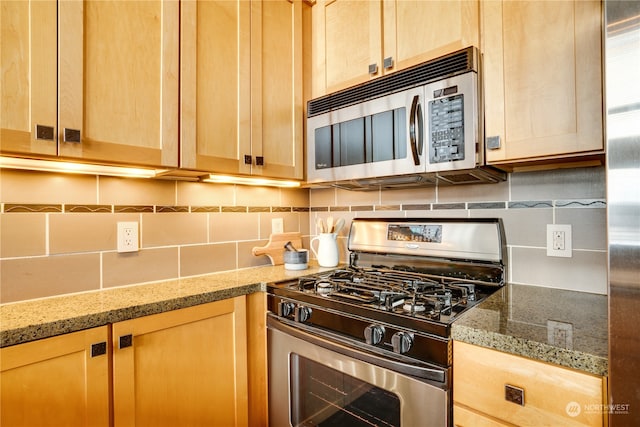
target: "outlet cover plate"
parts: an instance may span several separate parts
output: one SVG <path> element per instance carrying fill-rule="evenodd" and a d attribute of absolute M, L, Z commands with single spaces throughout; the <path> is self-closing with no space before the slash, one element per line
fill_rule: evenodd
<path fill-rule="evenodd" d="M 137 252 L 139 249 L 139 235 L 138 222 L 132 221 L 134 222 L 117 222 L 117 253 Z"/>
<path fill-rule="evenodd" d="M 283 222 L 283 218 L 273 218 L 272 221 L 272 231 L 271 229 L 272 234 L 282 234 L 284 231 Z"/>
<path fill-rule="evenodd" d="M 569 224 L 547 224 L 547 256 L 560 257 L 572 257 L 572 226 Z"/>
<path fill-rule="evenodd" d="M 547 320 L 548 344 L 565 349 L 573 350 L 573 325 L 570 323 L 552 320 Z"/>

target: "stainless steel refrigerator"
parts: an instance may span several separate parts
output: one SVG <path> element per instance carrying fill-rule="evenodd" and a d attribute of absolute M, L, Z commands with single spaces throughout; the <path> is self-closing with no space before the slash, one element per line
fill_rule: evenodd
<path fill-rule="evenodd" d="M 609 405 L 605 409 L 612 427 L 640 425 L 640 1 L 605 0 L 604 72 L 605 78 L 605 104 L 607 151 L 607 189 L 609 257 Z"/>

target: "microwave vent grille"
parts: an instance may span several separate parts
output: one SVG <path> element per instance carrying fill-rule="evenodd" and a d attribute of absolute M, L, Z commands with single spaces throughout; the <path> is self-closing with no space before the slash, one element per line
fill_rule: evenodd
<path fill-rule="evenodd" d="M 307 116 L 310 117 L 324 113 L 412 87 L 426 84 L 432 81 L 471 71 L 477 71 L 476 61 L 477 55 L 475 47 L 470 47 L 465 49 L 409 68 L 380 78 L 315 99 L 308 101 Z"/>

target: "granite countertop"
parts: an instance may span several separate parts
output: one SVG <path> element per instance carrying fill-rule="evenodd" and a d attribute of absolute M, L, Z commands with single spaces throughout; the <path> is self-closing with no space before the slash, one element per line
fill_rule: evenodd
<path fill-rule="evenodd" d="M 104 290 L 14 303 L 0 304 L 0 347 L 4 347 L 144 316 L 253 293 L 265 290 L 267 283 L 280 281 L 331 269 L 318 267 L 312 264 L 307 270 L 285 270 L 284 266 L 266 266 L 216 273 L 208 275 Z"/>
<path fill-rule="evenodd" d="M 595 294 L 523 285 L 507 285 L 465 314 L 452 324 L 452 339 L 480 346 L 559 365 L 606 377 L 608 370 L 608 304 L 606 295 Z"/>

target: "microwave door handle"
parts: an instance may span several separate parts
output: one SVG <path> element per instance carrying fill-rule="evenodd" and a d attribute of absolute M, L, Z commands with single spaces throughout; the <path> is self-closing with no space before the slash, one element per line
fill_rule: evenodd
<path fill-rule="evenodd" d="M 410 114 L 410 140 L 412 153 L 415 165 L 420 165 L 420 157 L 423 151 L 423 128 L 422 109 L 419 100 L 419 95 L 415 95 L 413 99 Z"/>

